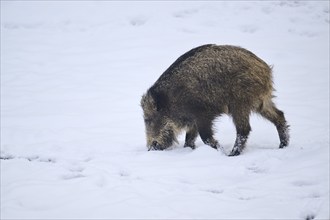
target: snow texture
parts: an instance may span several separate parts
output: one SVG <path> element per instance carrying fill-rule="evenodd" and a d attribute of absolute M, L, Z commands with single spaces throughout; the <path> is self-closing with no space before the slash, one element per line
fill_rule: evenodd
<path fill-rule="evenodd" d="M 1 1 L 1 219 L 230 219 L 329 219 L 329 1 L 168 1 Z M 290 128 L 291 141 L 289 147 L 280 150 L 276 127 L 254 114 L 251 119 L 252 131 L 245 149 L 240 156 L 230 157 L 205 145 L 198 137 L 195 150 L 183 148 L 184 135 L 179 136 L 179 144 L 166 151 L 147 151 L 141 110 L 139 103 L 142 95 L 174 60 L 193 47 L 209 43 L 238 45 L 250 50 L 273 66 L 276 100 L 277 106 L 285 112 Z M 226 152 L 230 152 L 235 140 L 235 130 L 230 118 L 225 116 L 218 119 L 215 124 L 217 131 L 215 136 Z"/>

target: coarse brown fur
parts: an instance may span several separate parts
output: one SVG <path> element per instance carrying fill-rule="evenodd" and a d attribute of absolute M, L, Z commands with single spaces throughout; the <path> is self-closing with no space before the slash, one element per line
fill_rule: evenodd
<path fill-rule="evenodd" d="M 272 101 L 273 95 L 272 68 L 251 52 L 240 47 L 231 46 L 204 45 L 193 49 L 182 55 L 166 70 L 149 90 L 142 96 L 141 105 L 143 109 L 146 129 L 147 143 L 149 149 L 162 150 L 167 148 L 177 141 L 176 137 L 183 128 L 187 131 L 185 145 L 195 149 L 195 139 L 199 133 L 204 143 L 218 149 L 219 144 L 213 137 L 212 124 L 215 118 L 223 114 L 227 114 L 231 116 L 236 127 L 237 135 L 234 147 L 230 155 L 239 155 L 244 148 L 251 129 L 249 119 L 251 112 L 256 112 L 272 122 L 278 130 L 280 141 L 280 148 L 287 146 L 289 141 L 288 126 L 282 111 L 278 110 Z"/>

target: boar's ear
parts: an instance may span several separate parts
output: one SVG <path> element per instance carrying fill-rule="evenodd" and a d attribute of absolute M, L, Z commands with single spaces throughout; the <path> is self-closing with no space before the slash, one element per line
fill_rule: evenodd
<path fill-rule="evenodd" d="M 156 91 L 151 90 L 150 92 L 151 98 L 152 96 L 154 106 L 156 110 L 157 111 L 158 111 L 162 110 L 166 108 L 168 104 L 168 98 L 166 94 L 162 92 Z"/>
<path fill-rule="evenodd" d="M 140 104 L 144 111 L 152 113 L 151 112 L 157 111 L 156 110 L 156 105 L 155 101 L 154 101 L 152 96 L 148 93 L 146 95 L 145 93 L 142 97 Z"/>

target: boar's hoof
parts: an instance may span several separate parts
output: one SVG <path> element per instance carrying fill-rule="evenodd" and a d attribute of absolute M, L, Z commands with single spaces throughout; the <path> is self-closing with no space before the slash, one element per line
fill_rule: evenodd
<path fill-rule="evenodd" d="M 213 139 L 206 139 L 204 142 L 205 144 L 217 150 L 219 150 L 217 149 L 221 147 L 220 146 L 217 141 L 212 138 Z"/>
<path fill-rule="evenodd" d="M 288 146 L 288 143 L 286 142 L 281 142 L 279 147 L 280 149 L 284 148 Z"/>
<path fill-rule="evenodd" d="M 217 150 L 218 150 L 218 147 L 220 146 L 216 145 L 210 145 L 211 147 Z"/>
<path fill-rule="evenodd" d="M 187 142 L 184 146 L 184 148 L 188 147 L 192 149 L 195 149 L 196 148 L 194 144 L 187 144 Z"/>
<path fill-rule="evenodd" d="M 241 152 L 236 148 L 237 149 L 234 148 L 228 156 L 236 156 L 240 155 Z"/>

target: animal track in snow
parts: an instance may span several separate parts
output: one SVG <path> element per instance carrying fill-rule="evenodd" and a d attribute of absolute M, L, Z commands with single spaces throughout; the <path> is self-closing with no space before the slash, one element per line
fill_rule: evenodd
<path fill-rule="evenodd" d="M 185 10 L 178 11 L 174 13 L 173 12 L 173 16 L 176 18 L 184 18 L 191 15 L 198 13 L 199 10 L 197 9 L 187 9 Z"/>
<path fill-rule="evenodd" d="M 44 162 L 54 163 L 57 161 L 53 158 L 43 157 L 36 156 L 32 156 L 30 157 L 25 157 L 27 158 L 22 157 L 22 158 L 27 159 L 27 160 L 33 162 L 31 161 Z"/>
<path fill-rule="evenodd" d="M 252 34 L 256 32 L 257 30 L 258 32 L 258 27 L 254 25 L 242 25 L 241 27 L 240 25 L 240 30 L 245 33 L 249 33 Z"/>
<path fill-rule="evenodd" d="M 75 167 L 73 167 L 69 169 L 71 172 L 80 172 L 84 171 L 84 168 L 79 166 Z"/>
<path fill-rule="evenodd" d="M 303 217 L 304 220 L 311 220 L 315 219 L 316 215 L 314 213 L 310 213 L 308 214 L 307 214 L 304 216 Z"/>
<path fill-rule="evenodd" d="M 311 193 L 306 197 L 316 199 L 321 197 L 321 194 L 318 192 L 313 192 Z"/>
<path fill-rule="evenodd" d="M 73 166 L 69 168 L 69 173 L 62 176 L 61 178 L 65 180 L 67 180 L 79 178 L 85 177 L 86 176 L 81 173 L 83 172 L 85 168 L 84 168 L 80 166 Z"/>
<path fill-rule="evenodd" d="M 295 34 L 297 35 L 306 37 L 311 38 L 318 36 L 318 33 L 317 33 L 313 31 L 301 30 L 297 30 L 294 28 L 289 28 L 288 31 L 290 33 Z"/>
<path fill-rule="evenodd" d="M 119 174 L 121 177 L 127 177 L 131 175 L 126 171 L 120 171 Z"/>
<path fill-rule="evenodd" d="M 255 199 L 255 197 L 251 196 L 242 196 L 237 199 L 247 201 L 250 200 Z"/>
<path fill-rule="evenodd" d="M 14 156 L 1 151 L 0 158 L 0 160 L 10 160 L 16 158 Z"/>
<path fill-rule="evenodd" d="M 141 15 L 142 16 L 137 16 L 130 18 L 130 19 L 129 23 L 133 26 L 140 26 L 144 25 L 147 21 L 148 19 L 145 17 Z"/>
<path fill-rule="evenodd" d="M 315 185 L 315 183 L 314 182 L 301 180 L 302 181 L 296 181 L 292 182 L 293 185 L 298 187 L 309 186 Z"/>
<path fill-rule="evenodd" d="M 224 190 L 212 189 L 205 189 L 207 190 L 203 190 L 203 191 L 215 194 L 221 194 L 225 191 Z"/>
<path fill-rule="evenodd" d="M 79 173 L 71 173 L 69 174 L 63 175 L 62 178 L 64 180 L 69 180 L 79 178 L 85 177 L 83 174 Z"/>
<path fill-rule="evenodd" d="M 30 162 L 35 162 L 33 161 L 40 162 L 44 162 L 55 163 L 56 161 L 56 159 L 55 158 L 47 157 L 41 157 L 36 155 L 30 156 L 16 156 L 2 152 L 1 151 L 0 160 L 5 160 L 20 159 L 24 159 L 29 161 Z"/>
<path fill-rule="evenodd" d="M 259 174 L 268 172 L 267 171 L 267 169 L 254 165 L 250 165 L 252 166 L 248 166 L 246 169 L 251 172 L 254 173 Z"/>

